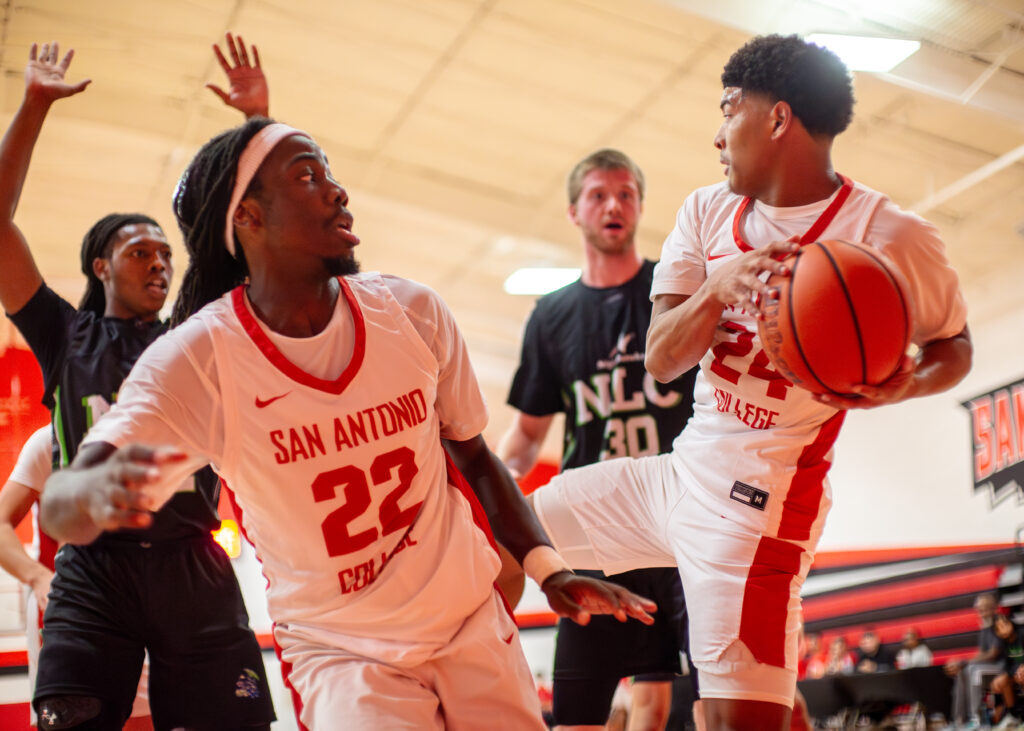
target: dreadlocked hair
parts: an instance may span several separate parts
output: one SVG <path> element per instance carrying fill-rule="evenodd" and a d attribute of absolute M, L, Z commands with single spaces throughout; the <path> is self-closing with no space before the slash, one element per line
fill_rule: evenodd
<path fill-rule="evenodd" d="M 106 300 L 103 282 L 98 278 L 93 269 L 93 261 L 98 258 L 108 259 L 112 254 L 115 234 L 124 226 L 135 224 L 148 224 L 160 229 L 159 224 L 149 216 L 138 213 L 113 213 L 105 216 L 95 223 L 84 236 L 80 252 L 81 270 L 87 278 L 86 289 L 79 304 L 79 311 L 90 311 L 102 318 L 106 309 Z"/>
<path fill-rule="evenodd" d="M 253 117 L 244 124 L 220 134 L 208 141 L 195 156 L 179 180 L 173 199 L 174 212 L 190 258 L 171 316 L 171 325 L 176 326 L 207 304 L 245 281 L 249 272 L 243 251 L 236 238 L 234 257 L 226 250 L 224 238 L 225 221 L 235 183 L 239 158 L 251 139 L 273 121 L 263 117 Z M 255 177 L 245 195 L 259 192 Z"/>

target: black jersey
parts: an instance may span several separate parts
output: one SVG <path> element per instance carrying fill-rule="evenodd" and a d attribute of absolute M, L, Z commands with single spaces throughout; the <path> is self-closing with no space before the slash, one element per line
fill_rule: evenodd
<path fill-rule="evenodd" d="M 520 366 L 513 380 L 508 403 L 528 415 L 541 416 L 564 412 L 566 416 L 562 469 L 566 469 L 616 457 L 653 455 L 669 451 L 672 443 L 692 414 L 695 367 L 668 385 L 658 384 L 644 368 L 645 343 L 652 307 L 649 297 L 655 262 L 645 260 L 636 276 L 618 287 L 591 288 L 579 280 L 539 299 L 525 329 Z"/>
<path fill-rule="evenodd" d="M 77 310 L 44 283 L 24 307 L 10 317 L 29 345 L 42 369 L 44 381 L 43 403 L 51 410 L 54 430 L 54 465 L 57 469 L 70 463 L 89 428 L 115 401 L 121 384 L 139 355 L 168 328 L 165 323 L 97 316 L 91 312 Z M 153 524 L 145 530 L 128 529 L 103 534 L 99 540 L 126 540 L 136 542 L 153 542 L 194 536 L 216 528 L 219 524 L 216 508 L 219 495 L 219 479 L 207 468 L 194 475 L 194 490 L 179 492 L 155 515 Z"/>

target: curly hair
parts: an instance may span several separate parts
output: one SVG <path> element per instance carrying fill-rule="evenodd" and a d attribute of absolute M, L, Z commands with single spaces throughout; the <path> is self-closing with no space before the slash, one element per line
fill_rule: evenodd
<path fill-rule="evenodd" d="M 225 247 L 224 228 L 227 211 L 235 183 L 239 158 L 251 139 L 273 121 L 263 117 L 253 117 L 242 125 L 217 135 L 200 149 L 182 175 L 174 192 L 173 207 L 190 259 L 171 317 L 172 326 L 179 324 L 204 306 L 245 281 L 249 271 L 241 246 L 236 242 L 236 253 L 233 257 Z M 258 183 L 255 177 L 244 195 L 258 194 Z"/>
<path fill-rule="evenodd" d="M 567 191 L 570 204 L 575 205 L 582 191 L 583 180 L 588 173 L 596 169 L 605 170 L 613 170 L 624 169 L 631 173 L 637 185 L 640 201 L 644 200 L 645 180 L 643 172 L 635 162 L 624 153 L 618 150 L 610 148 L 603 148 L 592 153 L 578 163 L 571 172 L 567 180 Z"/>
<path fill-rule="evenodd" d="M 106 307 L 106 298 L 103 282 L 98 278 L 93 269 L 93 261 L 98 258 L 109 259 L 112 253 L 115 235 L 122 227 L 135 224 L 148 224 L 160 229 L 159 224 L 152 218 L 142 213 L 112 213 L 103 217 L 92 226 L 83 238 L 80 253 L 81 270 L 87 278 L 86 289 L 79 304 L 79 310 L 94 312 L 98 318 L 104 315 Z"/>
<path fill-rule="evenodd" d="M 774 102 L 785 101 L 810 134 L 834 137 L 846 129 L 852 119 L 854 100 L 852 81 L 848 69 L 832 51 L 808 42 L 796 35 L 768 35 L 754 38 L 734 53 L 725 66 L 721 78 L 723 87 L 739 87 L 744 91 L 764 94 Z"/>

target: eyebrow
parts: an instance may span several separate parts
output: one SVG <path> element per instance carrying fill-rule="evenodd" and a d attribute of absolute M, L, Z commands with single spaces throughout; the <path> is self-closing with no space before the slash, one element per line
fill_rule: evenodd
<path fill-rule="evenodd" d="M 324 158 L 320 155 L 311 151 L 305 151 L 297 154 L 289 161 L 289 166 L 293 165 L 306 159 L 312 159 L 318 162 L 323 162 Z"/>

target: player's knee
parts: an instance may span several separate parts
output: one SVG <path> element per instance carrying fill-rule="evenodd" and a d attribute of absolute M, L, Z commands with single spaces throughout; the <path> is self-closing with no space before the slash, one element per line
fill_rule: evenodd
<path fill-rule="evenodd" d="M 68 696 L 51 696 L 40 699 L 37 703 L 38 727 L 41 731 L 58 731 L 72 729 L 79 731 L 85 731 L 94 727 L 90 722 L 96 720 L 102 709 L 102 703 L 99 698 L 88 696 Z M 94 728 L 99 729 L 99 725 Z"/>
<path fill-rule="evenodd" d="M 671 683 L 637 682 L 633 686 L 632 708 L 628 727 L 629 731 L 664 731 L 669 717 L 671 706 Z"/>

